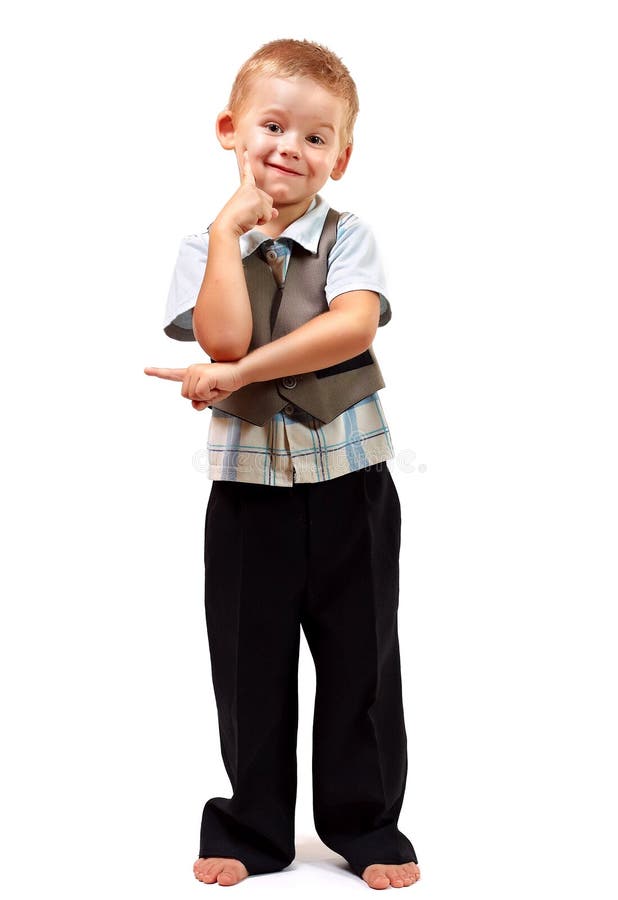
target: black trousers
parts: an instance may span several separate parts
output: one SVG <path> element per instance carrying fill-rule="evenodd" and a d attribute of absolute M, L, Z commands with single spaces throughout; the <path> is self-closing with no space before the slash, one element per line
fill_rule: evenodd
<path fill-rule="evenodd" d="M 205 530 L 205 610 L 222 756 L 233 790 L 232 798 L 213 797 L 205 805 L 202 818 L 199 855 L 240 858 L 251 874 L 279 871 L 293 862 L 297 784 L 298 664 L 301 625 L 317 669 L 312 751 L 313 809 L 315 828 L 323 843 L 346 859 L 358 876 L 368 864 L 418 862 L 413 845 L 397 828 L 407 775 L 407 757 L 397 625 L 401 512 L 396 487 L 385 461 L 324 482 L 281 487 L 213 480 L 207 507 Z"/>

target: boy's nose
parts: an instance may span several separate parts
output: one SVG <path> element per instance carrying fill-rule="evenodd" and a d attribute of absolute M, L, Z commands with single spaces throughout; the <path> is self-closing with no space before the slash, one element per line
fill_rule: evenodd
<path fill-rule="evenodd" d="M 297 139 L 288 132 L 281 135 L 278 147 L 279 154 L 286 156 L 289 155 L 298 158 L 300 153 Z"/>

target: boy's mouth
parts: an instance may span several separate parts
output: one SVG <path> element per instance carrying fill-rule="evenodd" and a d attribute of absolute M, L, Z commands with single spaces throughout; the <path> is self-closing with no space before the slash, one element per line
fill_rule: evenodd
<path fill-rule="evenodd" d="M 275 169 L 285 174 L 292 175 L 300 175 L 301 173 L 293 171 L 281 166 L 275 164 L 271 164 L 267 163 L 266 165 Z"/>

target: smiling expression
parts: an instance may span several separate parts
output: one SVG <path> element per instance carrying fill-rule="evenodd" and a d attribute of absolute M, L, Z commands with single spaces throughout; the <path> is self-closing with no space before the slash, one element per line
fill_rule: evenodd
<path fill-rule="evenodd" d="M 336 180 L 342 177 L 350 157 L 351 145 L 342 146 L 341 139 L 346 102 L 307 77 L 288 78 L 260 76 L 253 80 L 250 94 L 240 112 L 235 116 L 227 109 L 217 117 L 217 136 L 224 147 L 235 150 L 240 164 L 246 147 L 257 186 L 269 194 L 277 207 L 290 206 L 310 201 L 330 177 Z"/>

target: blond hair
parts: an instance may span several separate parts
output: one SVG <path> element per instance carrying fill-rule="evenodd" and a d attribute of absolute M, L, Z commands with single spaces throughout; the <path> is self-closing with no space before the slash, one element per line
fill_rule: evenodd
<path fill-rule="evenodd" d="M 346 108 L 343 121 L 342 146 L 352 143 L 354 126 L 359 109 L 359 104 L 356 86 L 348 70 L 339 57 L 322 45 L 307 40 L 279 39 L 264 44 L 243 64 L 234 81 L 228 103 L 228 108 L 237 114 L 242 111 L 250 93 L 252 79 L 259 76 L 282 77 L 309 77 L 334 95 L 344 100 Z"/>

